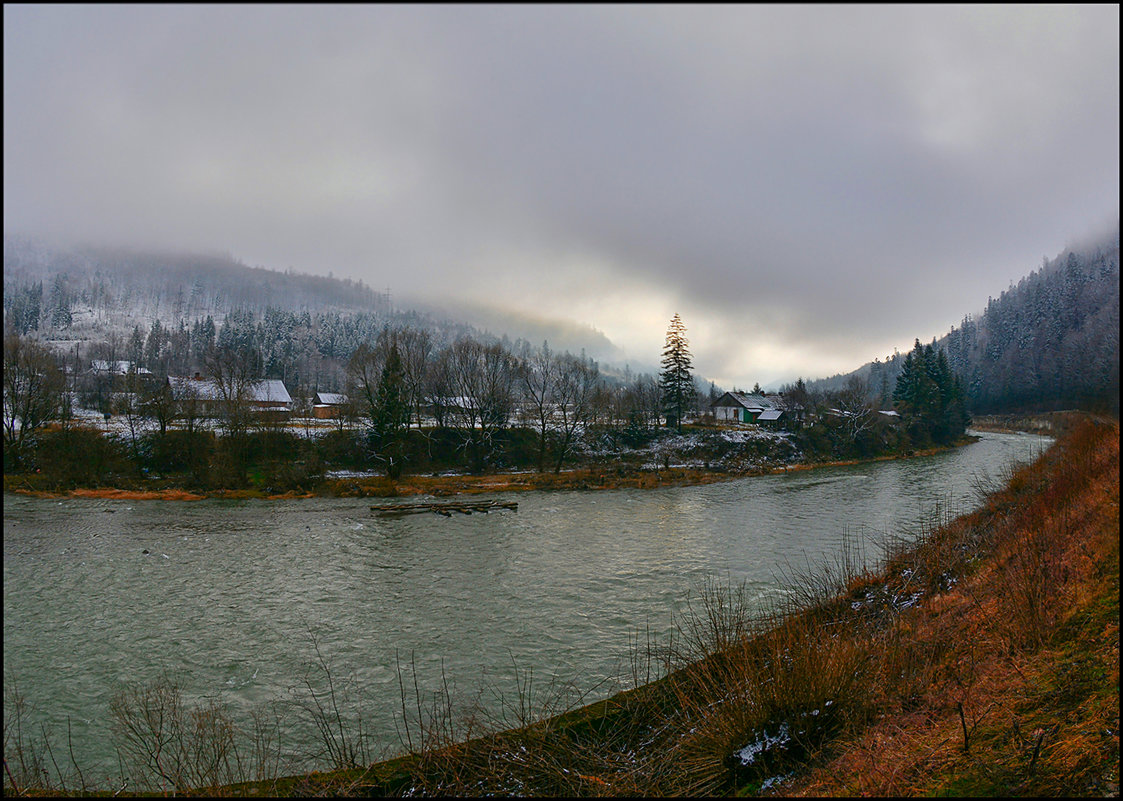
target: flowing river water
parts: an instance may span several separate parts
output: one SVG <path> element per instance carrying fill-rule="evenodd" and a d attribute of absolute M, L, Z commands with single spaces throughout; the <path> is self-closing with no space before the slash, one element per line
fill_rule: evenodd
<path fill-rule="evenodd" d="M 370 512 L 371 499 L 177 502 L 34 498 L 4 494 L 4 673 L 6 690 L 19 689 L 33 721 L 65 743 L 68 723 L 75 760 L 87 773 L 108 779 L 118 768 L 109 731 L 109 701 L 123 686 L 175 670 L 189 701 L 212 697 L 229 705 L 238 719 L 263 702 L 292 697 L 307 676 L 320 686 L 316 648 L 337 681 L 352 682 L 375 757 L 404 751 L 399 666 L 409 687 L 415 675 L 423 695 L 447 682 L 454 698 L 501 706 L 530 675 L 539 688 L 554 677 L 598 698 L 630 684 L 629 653 L 637 637 L 666 637 L 691 595 L 708 579 L 746 587 L 749 598 L 764 604 L 784 590 L 778 576 L 834 561 L 847 537 L 875 560 L 886 534 L 909 537 L 936 508 L 958 515 L 978 506 L 978 486 L 1015 463 L 1031 462 L 1052 440 L 1034 435 L 981 433 L 978 443 L 927 457 L 807 470 L 682 488 L 497 494 L 495 499 L 519 501 L 518 512 L 384 519 Z M 312 738 L 312 724 L 292 718 L 293 737 Z M 13 711 L 5 702 L 6 727 Z"/>

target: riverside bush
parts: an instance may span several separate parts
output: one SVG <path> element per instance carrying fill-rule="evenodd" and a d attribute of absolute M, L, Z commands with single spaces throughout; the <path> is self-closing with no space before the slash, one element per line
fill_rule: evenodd
<path fill-rule="evenodd" d="M 212 431 L 185 431 L 169 430 L 163 434 L 153 433 L 146 437 L 146 450 L 150 455 L 146 465 L 149 469 L 160 474 L 188 474 L 197 482 L 205 476 L 216 447 L 216 438 Z"/>
<path fill-rule="evenodd" d="M 38 437 L 30 460 L 48 484 L 58 488 L 94 487 L 113 482 L 134 483 L 140 476 L 139 465 L 130 456 L 129 448 L 124 442 L 95 430 L 73 427 L 43 431 Z"/>

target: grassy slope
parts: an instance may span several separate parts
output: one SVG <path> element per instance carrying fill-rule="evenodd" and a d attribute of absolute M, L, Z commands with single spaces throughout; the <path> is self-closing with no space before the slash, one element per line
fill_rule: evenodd
<path fill-rule="evenodd" d="M 923 681 L 903 682 L 887 677 L 879 692 L 875 722 L 830 745 L 806 771 L 776 789 L 784 795 L 1119 795 L 1119 432 L 1117 423 L 1077 427 L 1042 462 L 1014 476 L 1009 487 L 993 499 L 987 512 L 965 524 L 992 530 L 993 550 L 953 588 L 899 618 L 889 630 L 910 641 L 905 660 L 923 660 Z"/>

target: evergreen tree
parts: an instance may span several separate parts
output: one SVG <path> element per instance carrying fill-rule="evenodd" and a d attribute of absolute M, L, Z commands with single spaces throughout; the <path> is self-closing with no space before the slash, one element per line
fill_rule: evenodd
<path fill-rule="evenodd" d="M 50 318 L 51 327 L 61 330 L 69 328 L 72 323 L 72 314 L 70 308 L 70 299 L 66 289 L 65 277 L 59 274 L 55 279 L 49 302 Z"/>
<path fill-rule="evenodd" d="M 664 413 L 666 417 L 667 425 L 681 429 L 682 418 L 694 398 L 694 386 L 692 374 L 692 361 L 684 325 L 676 312 L 669 323 L 661 365 L 663 369 L 660 375 L 660 386 Z"/>
<path fill-rule="evenodd" d="M 126 348 L 127 359 L 135 364 L 141 363 L 144 351 L 144 336 L 140 329 L 139 325 L 135 325 L 133 330 L 129 338 Z"/>
<path fill-rule="evenodd" d="M 949 444 L 962 434 L 969 420 L 967 413 L 962 383 L 951 371 L 945 352 L 930 344 L 922 346 L 917 339 L 913 350 L 906 355 L 892 398 L 907 427 L 914 444 L 922 446 L 932 443 Z"/>
<path fill-rule="evenodd" d="M 409 407 L 406 399 L 404 370 L 397 342 L 392 341 L 378 384 L 371 423 L 371 443 L 378 456 L 385 464 L 387 476 L 392 479 L 400 477 L 402 466 L 403 434 L 410 418 Z"/>
<path fill-rule="evenodd" d="M 42 281 L 37 284 L 25 286 L 10 292 L 6 288 L 4 294 L 5 322 L 17 333 L 23 335 L 39 329 L 43 290 Z"/>
<path fill-rule="evenodd" d="M 145 341 L 144 350 L 144 357 L 145 365 L 154 372 L 158 371 L 159 363 L 161 355 L 161 351 L 165 342 L 166 334 L 158 318 L 154 318 L 148 335 Z"/>

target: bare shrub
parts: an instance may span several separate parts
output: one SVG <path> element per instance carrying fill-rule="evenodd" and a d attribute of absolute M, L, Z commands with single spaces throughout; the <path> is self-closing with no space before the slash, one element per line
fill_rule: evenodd
<path fill-rule="evenodd" d="M 339 679 L 332 672 L 330 662 L 323 654 L 315 635 L 310 632 L 309 637 L 316 659 L 309 663 L 300 687 L 294 689 L 290 703 L 299 715 L 305 716 L 313 725 L 317 735 L 316 743 L 300 756 L 313 762 L 325 762 L 338 770 L 354 768 L 367 765 L 371 760 L 369 731 L 364 730 L 364 718 L 360 703 L 358 689 L 353 678 Z"/>
<path fill-rule="evenodd" d="M 735 586 L 729 583 L 721 584 L 712 576 L 708 576 L 698 590 L 696 597 L 687 596 L 685 610 L 675 622 L 676 646 L 674 635 L 664 650 L 664 660 L 668 667 L 689 664 L 711 655 L 728 651 L 753 635 L 758 629 L 758 620 L 749 601 L 745 583 Z"/>
<path fill-rule="evenodd" d="M 141 785 L 181 791 L 191 788 L 215 788 L 241 780 L 243 776 L 236 737 L 237 729 L 226 707 L 211 698 L 190 707 L 185 703 L 178 679 L 173 674 L 165 673 L 155 680 L 131 684 L 116 694 L 110 703 L 110 723 L 120 761 L 133 779 Z"/>
<path fill-rule="evenodd" d="M 40 726 L 37 733 L 30 721 L 31 709 L 25 697 L 19 691 L 13 679 L 9 678 L 5 681 L 4 692 L 3 725 L 4 783 L 5 792 L 52 791 L 54 787 L 48 767 L 49 735 L 45 727 Z"/>
<path fill-rule="evenodd" d="M 673 677 L 677 710 L 675 725 L 680 734 L 667 753 L 676 766 L 668 792 L 685 795 L 721 794 L 743 784 L 752 776 L 764 775 L 784 760 L 812 752 L 851 717 L 864 712 L 861 699 L 865 699 L 872 677 L 869 642 L 852 636 L 839 636 L 829 625 L 796 615 L 771 630 L 727 652 L 697 662 Z"/>

